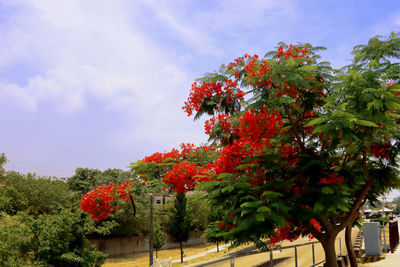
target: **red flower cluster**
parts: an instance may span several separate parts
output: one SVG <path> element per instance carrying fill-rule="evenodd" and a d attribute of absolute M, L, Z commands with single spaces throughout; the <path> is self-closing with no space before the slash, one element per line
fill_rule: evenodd
<path fill-rule="evenodd" d="M 91 219 L 99 222 L 107 218 L 111 214 L 116 212 L 121 208 L 114 203 L 119 199 L 123 199 L 127 202 L 130 202 L 129 191 L 132 185 L 128 179 L 125 183 L 116 185 L 110 184 L 107 186 L 101 186 L 90 192 L 85 195 L 81 200 L 80 207 L 81 205 L 81 210 L 90 214 L 91 214 Z"/>
<path fill-rule="evenodd" d="M 318 184 L 330 184 L 334 183 L 337 184 L 341 184 L 344 177 L 342 176 L 337 176 L 337 173 L 332 172 L 327 175 L 327 178 L 321 178 Z"/>
<path fill-rule="evenodd" d="M 199 85 L 196 82 L 192 84 L 192 88 L 188 99 L 182 108 L 188 115 L 188 116 L 192 115 L 194 109 L 197 112 L 201 111 L 203 103 L 205 99 L 209 99 L 214 96 L 217 96 L 218 101 L 216 109 L 218 109 L 218 106 L 224 101 L 229 104 L 235 99 L 243 100 L 245 95 L 243 91 L 236 87 L 236 83 L 230 79 L 226 79 L 224 83 L 216 82 L 212 82 L 210 83 L 204 82 Z"/>
<path fill-rule="evenodd" d="M 282 46 L 279 47 L 277 52 L 276 55 L 279 58 L 283 56 L 284 56 L 285 59 L 288 59 L 290 57 L 296 58 L 299 57 L 305 57 L 309 51 L 305 48 L 300 49 L 295 47 L 291 44 L 285 52 L 284 49 Z"/>
<path fill-rule="evenodd" d="M 153 162 L 154 163 L 160 163 L 164 161 L 168 158 L 175 159 L 179 157 L 180 155 L 180 154 L 179 150 L 175 149 L 172 149 L 172 151 L 164 153 L 157 152 L 149 156 L 146 156 L 142 161 L 145 163 Z"/>
<path fill-rule="evenodd" d="M 218 227 L 223 228 L 225 228 L 229 230 L 229 231 L 236 227 L 235 225 L 228 224 L 224 225 L 223 221 L 220 221 L 218 225 Z"/>
<path fill-rule="evenodd" d="M 284 240 L 294 241 L 298 239 L 300 235 L 299 234 L 297 230 L 297 229 L 294 228 L 294 224 L 293 223 L 288 221 L 289 226 L 284 227 L 274 230 L 274 236 L 273 234 L 270 238 L 270 246 L 268 247 L 274 246 L 278 243 Z"/>
<path fill-rule="evenodd" d="M 322 227 L 319 222 L 314 219 L 310 219 L 309 222 L 318 232 L 321 232 L 321 229 Z"/>
<path fill-rule="evenodd" d="M 251 156 L 251 152 L 244 147 L 243 143 L 239 142 L 238 140 L 234 140 L 232 144 L 228 144 L 220 153 L 219 157 L 214 163 L 214 170 L 216 174 L 227 173 L 237 173 L 236 167 L 240 165 L 243 159 L 247 156 Z"/>
<path fill-rule="evenodd" d="M 390 142 L 389 143 L 383 144 L 374 144 L 372 145 L 370 150 L 368 151 L 374 155 L 374 157 L 379 158 L 389 159 L 390 154 L 389 153 L 391 146 L 392 146 Z"/>
<path fill-rule="evenodd" d="M 207 146 L 203 146 L 197 147 L 193 144 L 187 143 L 188 144 L 182 143 L 180 145 L 181 150 L 175 149 L 176 148 L 173 149 L 169 152 L 165 152 L 163 153 L 157 152 L 153 154 L 142 159 L 142 162 L 145 163 L 153 162 L 154 163 L 161 163 L 165 161 L 166 159 L 170 159 L 179 162 L 186 159 L 190 156 L 200 151 L 200 150 L 207 151 L 215 151 L 215 149 L 211 147 Z"/>
<path fill-rule="evenodd" d="M 209 120 L 205 121 L 205 133 L 210 136 L 211 136 L 216 133 L 214 132 L 216 124 L 218 124 L 219 128 L 219 130 L 227 134 L 231 133 L 232 131 L 231 124 L 228 119 L 231 118 L 227 115 L 223 115 L 225 114 L 218 113 L 216 119 L 214 117 Z"/>
<path fill-rule="evenodd" d="M 245 113 L 239 120 L 238 135 L 240 136 L 240 140 L 247 146 L 252 147 L 254 151 L 260 151 L 264 146 L 268 147 L 270 144 L 270 139 L 276 134 L 279 127 L 283 124 L 282 118 L 277 111 L 274 115 L 267 112 L 265 107 L 260 107 L 258 112 L 251 110 Z"/>
<path fill-rule="evenodd" d="M 203 181 L 207 179 L 207 177 L 203 176 L 196 177 L 199 173 L 196 164 L 191 162 L 183 161 L 173 166 L 165 175 L 163 179 L 163 182 L 172 186 L 172 189 L 175 190 L 178 194 L 192 190 L 199 181 Z"/>

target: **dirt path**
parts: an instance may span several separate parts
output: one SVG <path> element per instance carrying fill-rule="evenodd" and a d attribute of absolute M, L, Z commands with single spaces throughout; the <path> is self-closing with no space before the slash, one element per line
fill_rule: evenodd
<path fill-rule="evenodd" d="M 269 267 L 270 257 L 270 253 L 268 252 L 261 253 L 254 249 L 246 254 L 238 255 L 234 258 L 234 267 L 247 267 L 251 266 L 264 267 Z M 277 267 L 291 267 L 295 266 L 295 249 L 291 248 L 273 252 L 274 266 Z M 297 247 L 298 261 L 298 266 L 311 266 L 313 263 L 312 252 L 312 248 L 311 244 L 306 246 Z M 314 244 L 315 259 L 315 263 L 322 261 L 325 257 L 321 244 L 318 243 Z M 195 266 L 220 267 L 230 267 L 230 260 L 228 259 L 211 264 L 197 265 Z M 300 238 L 294 242 L 285 241 L 281 246 L 289 246 L 297 244 L 302 244 L 310 242 L 308 238 Z M 344 230 L 337 236 L 340 238 L 342 255 L 346 255 L 347 251 L 345 247 Z M 339 239 L 336 242 L 336 250 L 338 256 L 340 253 Z M 358 231 L 353 230 L 352 235 L 353 243 Z"/>

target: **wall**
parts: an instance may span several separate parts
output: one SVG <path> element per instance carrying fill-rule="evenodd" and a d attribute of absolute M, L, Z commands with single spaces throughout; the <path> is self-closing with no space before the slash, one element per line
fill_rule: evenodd
<path fill-rule="evenodd" d="M 148 242 L 146 238 L 141 236 L 133 236 L 131 237 L 121 237 L 101 238 L 89 239 L 91 243 L 96 245 L 99 251 L 106 253 L 110 256 L 115 256 L 149 251 L 149 246 Z M 193 245 L 204 244 L 205 240 L 201 237 L 201 233 L 195 233 L 184 245 Z M 179 243 L 172 242 L 171 237 L 167 235 L 167 239 L 162 249 L 177 248 L 179 247 Z"/>

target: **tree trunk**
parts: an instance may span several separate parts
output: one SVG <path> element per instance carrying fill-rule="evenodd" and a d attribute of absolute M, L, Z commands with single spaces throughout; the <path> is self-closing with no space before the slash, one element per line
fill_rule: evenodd
<path fill-rule="evenodd" d="M 352 238 L 351 234 L 352 230 L 352 224 L 348 224 L 345 231 L 345 241 L 349 259 L 350 265 L 352 267 L 358 267 L 358 264 L 356 258 L 355 252 L 354 252 L 351 238 Z"/>
<path fill-rule="evenodd" d="M 183 263 L 183 245 L 182 241 L 180 241 L 180 245 L 181 255 L 181 263 Z"/>
<path fill-rule="evenodd" d="M 158 249 L 156 249 L 156 259 L 158 259 Z"/>
<path fill-rule="evenodd" d="M 216 242 L 217 248 L 217 252 L 219 252 L 219 242 Z"/>
<path fill-rule="evenodd" d="M 332 236 L 327 237 L 329 238 L 325 238 L 322 240 L 320 240 L 324 250 L 326 259 L 326 267 L 338 267 L 337 259 L 336 254 L 335 247 L 335 243 L 336 235 Z"/>

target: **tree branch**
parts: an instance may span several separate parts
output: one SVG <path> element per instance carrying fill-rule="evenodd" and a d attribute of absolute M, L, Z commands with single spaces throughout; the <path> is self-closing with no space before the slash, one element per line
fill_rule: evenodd
<path fill-rule="evenodd" d="M 364 186 L 360 194 L 354 203 L 351 209 L 345 218 L 342 222 L 338 227 L 339 231 L 343 229 L 350 223 L 354 220 L 354 217 L 357 213 L 361 207 L 361 204 L 366 200 L 364 200 L 373 182 L 368 169 L 367 162 L 366 154 L 366 150 L 364 148 L 363 155 L 363 162 L 362 162 L 364 173 L 365 174 L 367 178 L 367 182 Z"/>
<path fill-rule="evenodd" d="M 286 104 L 283 104 L 283 106 L 290 122 L 292 127 L 293 128 L 296 139 L 300 145 L 302 149 L 303 153 L 305 150 L 305 146 L 299 134 L 299 132 L 297 126 L 294 122 L 292 117 L 291 116 L 289 112 L 289 110 Z"/>

